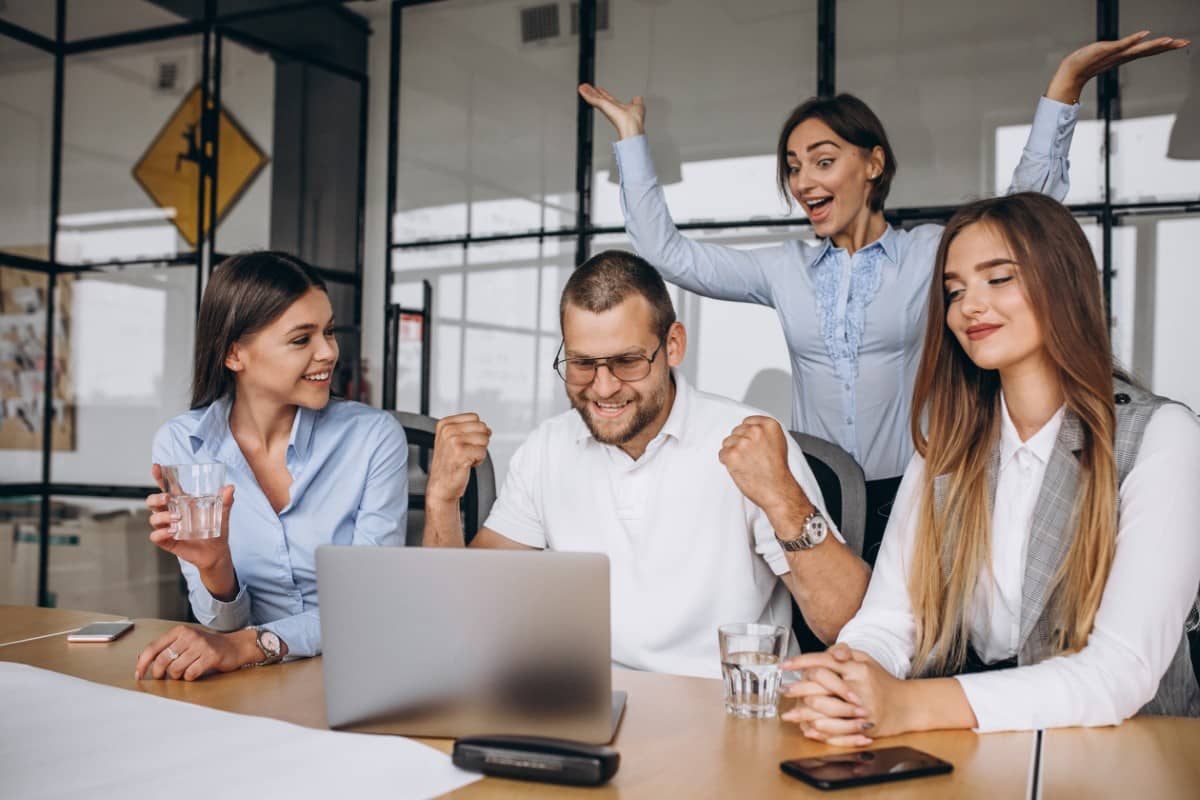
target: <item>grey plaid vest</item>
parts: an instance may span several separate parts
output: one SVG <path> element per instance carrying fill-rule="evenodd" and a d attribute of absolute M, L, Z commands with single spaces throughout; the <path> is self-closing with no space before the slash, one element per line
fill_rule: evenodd
<path fill-rule="evenodd" d="M 1081 423 L 1069 410 L 1063 420 L 1033 512 L 1023 584 L 1018 665 L 1036 664 L 1055 655 L 1051 643 L 1056 621 L 1050 609 L 1050 582 L 1067 551 L 1074 532 L 1073 509 L 1079 474 L 1076 454 L 1082 449 L 1084 441 Z M 1158 407 L 1171 401 L 1114 378 L 1117 424 L 1114 447 L 1119 479 L 1122 483 L 1135 463 L 1147 422 Z M 1153 699 L 1139 710 L 1143 714 L 1200 717 L 1200 691 L 1192 665 L 1186 633 L 1181 630 L 1180 643 Z M 999 468 L 999 450 L 997 446 L 988 469 L 989 505 L 993 505 Z M 939 476 L 934 483 L 935 503 L 940 505 L 945 499 L 947 476 Z"/>

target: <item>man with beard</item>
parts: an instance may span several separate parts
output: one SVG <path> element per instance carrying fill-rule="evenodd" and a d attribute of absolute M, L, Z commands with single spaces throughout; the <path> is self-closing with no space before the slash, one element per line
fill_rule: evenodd
<path fill-rule="evenodd" d="M 849 550 L 828 520 L 816 481 L 799 449 L 776 421 L 742 404 L 693 389 L 675 369 L 684 359 L 687 339 L 660 275 L 639 256 L 610 250 L 588 259 L 568 280 L 559 306 L 564 343 L 555 364 L 573 408 L 542 423 L 513 455 L 502 491 L 471 547 L 601 552 L 610 558 L 613 658 L 620 666 L 713 678 L 720 675 L 717 628 L 721 623 L 754 621 L 791 627 L 790 591 L 814 633 L 829 643 L 860 606 L 870 572 L 866 564 Z M 458 506 L 472 467 L 484 459 L 491 431 L 476 414 L 464 413 L 439 420 L 426 492 L 425 546 L 464 545 Z"/>

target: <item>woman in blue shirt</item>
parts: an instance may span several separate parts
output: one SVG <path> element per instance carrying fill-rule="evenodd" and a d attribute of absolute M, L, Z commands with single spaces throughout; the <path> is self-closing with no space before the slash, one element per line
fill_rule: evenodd
<path fill-rule="evenodd" d="M 323 280 L 308 264 L 280 252 L 253 252 L 230 257 L 213 274 L 200 305 L 196 334 L 192 410 L 171 420 L 158 431 L 153 444 L 153 478 L 162 486 L 161 465 L 221 462 L 227 470 L 221 536 L 209 539 L 175 539 L 180 517 L 168 510 L 166 494 L 149 495 L 151 541 L 179 558 L 194 614 L 210 631 L 178 626 L 146 647 L 138 658 L 135 675 L 194 680 L 206 673 L 318 654 L 321 648 L 314 552 L 322 544 L 403 545 L 407 507 L 407 445 L 402 426 L 387 412 L 330 397 L 330 382 L 339 354 L 333 331 L 333 313 Z"/>
<path fill-rule="evenodd" d="M 625 104 L 604 90 L 584 83 L 579 94 L 608 118 L 620 135 L 614 149 L 621 176 L 621 203 L 628 233 L 636 250 L 674 283 L 704 296 L 775 307 L 789 348 L 794 382 L 792 428 L 839 444 L 863 466 L 868 482 L 868 519 L 863 556 L 872 564 L 902 472 L 913 452 L 907 426 L 912 390 L 924 329 L 924 299 L 942 226 L 925 225 L 898 231 L 886 223 L 882 208 L 897 166 L 881 122 L 867 106 L 852 95 L 810 99 L 791 112 L 780 133 L 777 157 L 779 189 L 786 199 L 800 202 L 820 240 L 815 246 L 798 240 L 767 248 L 746 250 L 695 242 L 681 235 L 670 216 L 649 155 L 644 123 L 646 110 L 640 96 Z M 1063 200 L 1069 187 L 1067 158 L 1083 86 L 1094 76 L 1127 61 L 1186 46 L 1186 41 L 1167 38 L 1148 40 L 1146 31 L 1118 41 L 1095 42 L 1065 57 L 1040 103 L 1010 191 L 1032 190 Z"/>

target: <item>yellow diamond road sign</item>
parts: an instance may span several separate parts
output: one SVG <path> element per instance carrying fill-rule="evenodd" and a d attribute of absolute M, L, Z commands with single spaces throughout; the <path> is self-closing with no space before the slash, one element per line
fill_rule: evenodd
<path fill-rule="evenodd" d="M 133 177 L 160 208 L 175 210 L 173 222 L 190 247 L 197 247 L 198 191 L 197 185 L 202 157 L 200 127 L 201 89 L 198 84 L 188 94 L 157 135 L 133 169 Z M 219 118 L 216 217 L 220 221 L 267 163 L 268 158 L 230 114 L 221 108 Z M 204 209 L 204 231 L 208 231 L 210 223 L 208 198 L 212 186 L 206 186 Z"/>

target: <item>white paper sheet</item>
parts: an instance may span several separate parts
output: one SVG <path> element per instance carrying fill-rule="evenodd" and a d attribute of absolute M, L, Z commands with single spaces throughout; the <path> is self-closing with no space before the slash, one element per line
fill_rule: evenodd
<path fill-rule="evenodd" d="M 0 663 L 0 797 L 26 800 L 128 798 L 154 798 L 158 800 L 212 800 L 223 797 L 300 799 L 429 798 L 480 780 L 479 774 L 458 770 L 444 753 L 401 737 L 316 730 L 276 720 L 231 713 L 98 684 L 20 664 Z"/>

